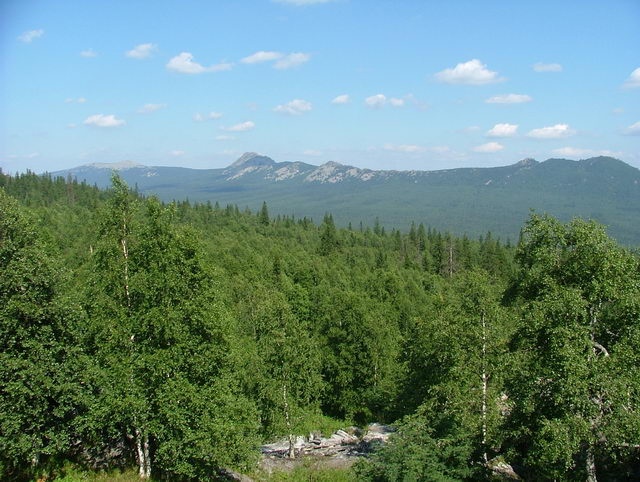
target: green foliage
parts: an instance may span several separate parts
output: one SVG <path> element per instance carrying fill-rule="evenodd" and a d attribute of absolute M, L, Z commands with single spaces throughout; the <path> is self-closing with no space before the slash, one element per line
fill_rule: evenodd
<path fill-rule="evenodd" d="M 30 175 L 1 180 L 26 207 L 0 192 L 0 316 L 2 344 L 0 371 L 0 475 L 5 479 L 49 474 L 70 477 L 92 471 L 150 467 L 152 476 L 174 480 L 212 480 L 223 466 L 253 472 L 261 441 L 323 430 L 326 436 L 341 426 L 376 421 L 398 424 L 393 442 L 357 470 L 359 478 L 371 480 L 467 480 L 487 477 L 485 461 L 499 455 L 516 464 L 522 475 L 543 480 L 585 478 L 591 464 L 601 480 L 637 479 L 640 393 L 640 286 L 638 257 L 616 245 L 597 224 L 577 220 L 566 225 L 550 217 L 533 216 L 525 227 L 517 250 L 486 233 L 478 241 L 408 223 L 408 231 L 375 229 L 340 230 L 328 214 L 318 227 L 310 220 L 185 201 L 166 205 L 153 198 L 141 198 L 116 176 L 108 194 L 74 182 Z M 289 476 L 323 481 L 348 475 L 304 466 Z M 73 471 L 62 467 L 64 458 L 72 462 Z"/>
<path fill-rule="evenodd" d="M 69 450 L 72 442 L 74 417 L 80 409 L 80 381 L 76 371 L 78 367 L 78 352 L 73 335 L 73 327 L 77 313 L 59 291 L 63 281 L 61 266 L 48 252 L 33 224 L 14 200 L 10 198 L 0 188 L 0 462 L 0 477 L 7 479 L 29 474 L 36 474 L 48 466 L 55 466 L 59 458 Z"/>

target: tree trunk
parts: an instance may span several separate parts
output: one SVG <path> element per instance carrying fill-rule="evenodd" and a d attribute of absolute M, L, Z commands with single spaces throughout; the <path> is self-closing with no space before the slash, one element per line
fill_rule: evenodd
<path fill-rule="evenodd" d="M 149 441 L 148 434 L 144 433 L 138 428 L 135 429 L 136 435 L 136 440 L 137 458 L 139 469 L 139 475 L 141 479 L 149 479 L 151 475 L 151 463 L 149 449 Z"/>
<path fill-rule="evenodd" d="M 287 386 L 285 382 L 283 385 L 283 393 L 284 411 L 289 441 L 288 458 L 295 458 L 295 443 L 294 436 L 292 432 L 291 425 L 289 409 L 287 393 Z"/>
<path fill-rule="evenodd" d="M 586 466 L 587 478 L 587 482 L 597 482 L 596 470 L 595 457 L 593 451 L 593 447 L 589 446 L 587 449 Z"/>
<path fill-rule="evenodd" d="M 482 437 L 483 461 L 486 465 L 488 461 L 487 450 L 487 404 L 488 382 L 488 375 L 486 365 L 487 338 L 486 333 L 486 321 L 484 312 L 481 317 L 482 325 L 482 414 L 481 412 L 482 420 Z"/>

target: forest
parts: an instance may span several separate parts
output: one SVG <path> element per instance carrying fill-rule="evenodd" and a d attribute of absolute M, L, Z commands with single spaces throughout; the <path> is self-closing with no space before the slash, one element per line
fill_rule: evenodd
<path fill-rule="evenodd" d="M 350 481 L 420 481 L 495 480 L 492 464 L 507 462 L 523 480 L 616 481 L 640 479 L 640 258 L 638 251 L 620 245 L 597 223 L 579 218 L 566 223 L 544 214 L 532 213 L 514 242 L 497 239 L 489 232 L 477 239 L 455 236 L 414 222 L 402 230 L 363 226 L 358 220 L 339 229 L 329 212 L 320 220 L 273 215 L 265 202 L 256 213 L 238 206 L 182 201 L 167 203 L 139 194 L 114 173 L 111 189 L 102 190 L 73 179 L 28 173 L 11 176 L 0 173 L 0 480 L 56 480 L 72 467 L 94 472 L 133 469 L 143 480 L 219 480 L 228 468 L 251 476 L 260 456 L 260 444 L 329 427 L 385 422 L 397 428 L 389 443 L 353 467 Z"/>

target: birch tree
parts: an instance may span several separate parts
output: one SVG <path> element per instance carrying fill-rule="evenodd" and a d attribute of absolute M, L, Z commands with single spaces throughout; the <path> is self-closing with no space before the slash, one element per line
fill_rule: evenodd
<path fill-rule="evenodd" d="M 596 223 L 577 220 L 565 225 L 550 217 L 533 216 L 526 225 L 517 257 L 521 270 L 516 286 L 522 310 L 521 323 L 514 341 L 517 362 L 510 390 L 514 403 L 515 443 L 529 469 L 539 478 L 595 481 L 603 474 L 624 473 L 628 468 L 624 461 L 637 456 L 640 440 L 640 388 L 638 343 L 640 330 L 640 282 L 637 257 L 620 247 Z"/>
<path fill-rule="evenodd" d="M 210 477 L 221 464 L 230 463 L 237 466 L 247 463 L 248 447 L 254 445 L 257 416 L 251 403 L 246 400 L 233 380 L 234 337 L 232 321 L 215 297 L 215 283 L 208 272 L 195 234 L 187 229 L 178 228 L 173 221 L 174 208 L 163 206 L 153 198 L 141 202 L 132 196 L 121 178 L 113 176 L 113 194 L 102 217 L 100 237 L 93 254 L 93 272 L 88 292 L 87 309 L 93 322 L 89 343 L 103 374 L 95 412 L 104 426 L 109 426 L 131 442 L 140 477 L 147 480 L 153 472 L 202 478 L 207 472 Z M 229 431 L 226 441 L 214 428 L 224 413 Z M 185 418 L 179 404 L 187 403 L 180 393 L 190 393 L 189 403 L 193 410 Z M 231 441 L 238 446 L 239 458 L 229 456 L 224 446 Z M 205 439 L 213 445 L 204 447 Z"/>

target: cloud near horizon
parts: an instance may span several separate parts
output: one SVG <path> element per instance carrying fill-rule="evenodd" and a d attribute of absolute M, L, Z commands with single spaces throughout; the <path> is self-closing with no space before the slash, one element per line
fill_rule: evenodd
<path fill-rule="evenodd" d="M 212 72 L 227 71 L 232 69 L 233 64 L 225 62 L 206 67 L 194 61 L 194 58 L 192 54 L 188 52 L 183 52 L 178 55 L 170 59 L 166 66 L 167 69 L 175 72 L 187 74 L 199 74 L 207 72 Z"/>
<path fill-rule="evenodd" d="M 490 142 L 474 147 L 473 150 L 474 152 L 483 153 L 494 153 L 504 149 L 504 146 L 496 142 Z"/>
<path fill-rule="evenodd" d="M 539 139 L 557 139 L 569 137 L 575 133 L 569 126 L 568 124 L 556 124 L 556 125 L 539 128 L 531 130 L 527 135 L 529 137 Z"/>
<path fill-rule="evenodd" d="M 506 79 L 499 77 L 498 73 L 494 71 L 490 71 L 487 66 L 477 59 L 457 64 L 454 68 L 449 68 L 435 74 L 435 79 L 442 83 L 451 84 L 482 85 L 500 82 Z"/>
<path fill-rule="evenodd" d="M 83 123 L 86 125 L 104 128 L 118 127 L 126 124 L 124 120 L 116 118 L 113 114 L 108 115 L 100 114 L 90 115 Z"/>

